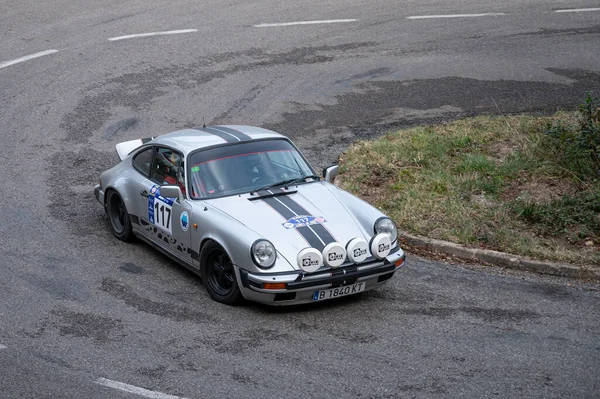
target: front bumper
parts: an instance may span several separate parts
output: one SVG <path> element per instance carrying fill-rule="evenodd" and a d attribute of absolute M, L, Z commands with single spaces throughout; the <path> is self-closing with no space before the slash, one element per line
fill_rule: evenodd
<path fill-rule="evenodd" d="M 371 258 L 359 264 L 347 263 L 338 268 L 319 271 L 309 274 L 300 272 L 278 273 L 252 273 L 240 268 L 239 272 L 242 294 L 246 299 L 271 305 L 288 305 L 314 302 L 314 295 L 316 291 L 350 285 L 359 282 L 364 282 L 366 286 L 364 292 L 376 288 L 386 283 L 400 267 L 405 259 L 405 255 L 402 249 L 398 249 L 382 260 Z M 265 283 L 285 283 L 285 289 L 264 289 Z M 396 263 L 401 263 L 397 267 Z"/>
<path fill-rule="evenodd" d="M 94 188 L 94 195 L 97 201 L 103 205 L 104 205 L 104 193 L 102 189 L 101 188 L 100 184 L 96 184 Z"/>

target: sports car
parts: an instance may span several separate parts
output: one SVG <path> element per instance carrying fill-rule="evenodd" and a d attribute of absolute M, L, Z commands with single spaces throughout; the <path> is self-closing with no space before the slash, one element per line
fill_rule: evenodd
<path fill-rule="evenodd" d="M 177 131 L 153 138 L 134 140 L 117 144 L 116 149 L 121 161 L 114 167 L 102 173 L 94 191 L 95 197 L 104 208 L 113 234 L 118 239 L 128 241 L 139 238 L 199 275 L 210 297 L 223 304 L 234 304 L 244 299 L 271 305 L 283 305 L 316 302 L 371 290 L 387 282 L 404 263 L 405 254 L 398 244 L 397 228 L 393 221 L 374 207 L 331 183 L 338 173 L 338 165 L 327 166 L 320 178 L 293 143 L 285 136 L 263 128 L 233 125 L 202 127 Z"/>

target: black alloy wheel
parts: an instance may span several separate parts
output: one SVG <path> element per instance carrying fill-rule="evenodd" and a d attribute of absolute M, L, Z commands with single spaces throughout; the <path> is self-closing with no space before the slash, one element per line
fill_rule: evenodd
<path fill-rule="evenodd" d="M 231 305 L 237 303 L 241 298 L 241 294 L 237 282 L 234 267 L 230 258 L 226 252 L 221 246 L 211 240 L 203 246 L 200 257 L 201 261 L 201 273 L 206 290 L 213 299 L 219 302 Z"/>
<path fill-rule="evenodd" d="M 132 228 L 127 210 L 123 201 L 119 194 L 113 190 L 107 191 L 106 210 L 110 223 L 112 232 L 114 236 L 123 241 L 131 241 L 133 238 Z"/>

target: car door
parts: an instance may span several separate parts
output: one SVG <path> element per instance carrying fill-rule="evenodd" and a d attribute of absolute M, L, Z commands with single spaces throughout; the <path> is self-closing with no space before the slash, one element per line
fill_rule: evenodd
<path fill-rule="evenodd" d="M 191 264 L 190 234 L 189 223 L 191 212 L 191 205 L 187 198 L 185 187 L 185 167 L 181 153 L 168 147 L 156 146 L 153 151 L 152 160 L 152 165 L 149 178 L 140 192 L 141 200 L 140 207 L 144 207 L 145 213 L 140 219 L 141 223 L 146 223 L 148 227 L 144 229 L 146 237 L 172 254 Z M 175 198 L 167 198 L 161 195 L 160 188 L 166 185 L 174 185 L 179 186 L 184 196 L 182 200 Z"/>

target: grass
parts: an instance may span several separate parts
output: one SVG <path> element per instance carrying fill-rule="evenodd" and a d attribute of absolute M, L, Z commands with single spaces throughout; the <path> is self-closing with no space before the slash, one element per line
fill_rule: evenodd
<path fill-rule="evenodd" d="M 342 187 L 374 204 L 395 220 L 400 229 L 414 234 L 546 260 L 588 265 L 600 265 L 600 167 L 594 164 L 593 153 L 587 150 L 575 139 L 584 122 L 579 113 L 559 113 L 550 117 L 521 116 L 517 117 L 476 117 L 439 125 L 420 127 L 394 132 L 374 141 L 357 143 L 340 157 Z"/>

